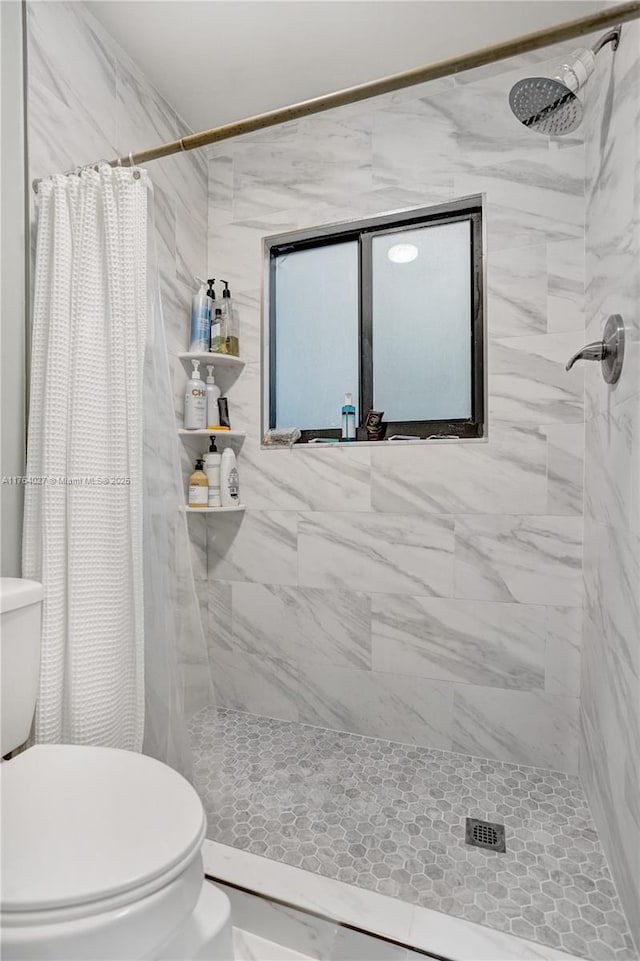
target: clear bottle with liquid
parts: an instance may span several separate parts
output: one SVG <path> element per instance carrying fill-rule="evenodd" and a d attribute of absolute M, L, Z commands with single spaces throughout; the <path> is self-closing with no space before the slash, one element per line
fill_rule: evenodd
<path fill-rule="evenodd" d="M 342 416 L 341 421 L 341 425 L 342 441 L 356 441 L 356 424 L 355 417 L 356 411 L 351 392 L 345 393 L 344 404 L 341 412 Z"/>
<path fill-rule="evenodd" d="M 239 317 L 230 291 L 228 282 L 220 279 L 224 286 L 222 298 L 222 305 L 223 320 L 222 324 L 224 347 L 224 352 L 233 356 L 239 356 Z"/>

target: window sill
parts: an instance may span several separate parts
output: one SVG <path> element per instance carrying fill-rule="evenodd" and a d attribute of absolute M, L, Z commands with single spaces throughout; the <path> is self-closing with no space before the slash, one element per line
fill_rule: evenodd
<path fill-rule="evenodd" d="M 271 444 L 261 444 L 260 449 L 266 451 L 324 450 L 329 449 L 349 450 L 364 448 L 379 448 L 412 447 L 430 445 L 452 445 L 481 444 L 489 442 L 486 434 L 482 437 L 437 437 L 426 439 L 419 438 L 407 441 L 392 441 L 388 440 L 376 441 L 357 440 L 343 443 L 339 442 L 323 443 L 297 443 L 290 447 Z"/>

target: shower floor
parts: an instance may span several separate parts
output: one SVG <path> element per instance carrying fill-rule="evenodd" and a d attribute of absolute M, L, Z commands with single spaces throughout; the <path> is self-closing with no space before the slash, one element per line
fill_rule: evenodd
<path fill-rule="evenodd" d="M 192 718 L 191 729 L 196 785 L 207 811 L 209 839 L 332 878 L 479 923 L 595 961 L 630 961 L 637 956 L 578 777 L 223 710 L 207 708 Z M 501 822 L 506 826 L 506 854 L 483 850 L 465 845 L 465 817 Z"/>

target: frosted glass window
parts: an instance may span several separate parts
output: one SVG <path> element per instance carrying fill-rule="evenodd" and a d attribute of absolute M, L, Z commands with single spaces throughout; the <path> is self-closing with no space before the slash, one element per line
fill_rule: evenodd
<path fill-rule="evenodd" d="M 469 220 L 377 234 L 372 237 L 372 332 L 373 408 L 384 411 L 384 420 L 401 422 L 471 418 L 472 410 L 471 383 L 472 346 L 471 315 L 471 226 Z"/>
<path fill-rule="evenodd" d="M 357 406 L 359 374 L 359 257 L 357 239 L 278 254 L 274 264 L 275 303 L 270 336 L 275 338 L 275 375 L 275 427 L 298 427 L 304 430 L 339 428 L 345 392 L 351 392 Z"/>

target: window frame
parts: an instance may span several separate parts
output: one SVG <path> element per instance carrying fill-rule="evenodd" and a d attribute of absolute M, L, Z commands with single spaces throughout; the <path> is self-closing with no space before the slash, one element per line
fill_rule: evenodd
<path fill-rule="evenodd" d="M 372 240 L 378 234 L 401 233 L 409 229 L 466 221 L 470 224 L 471 249 L 470 254 L 471 307 L 470 326 L 471 350 L 471 413 L 469 418 L 439 420 L 387 421 L 386 437 L 398 434 L 423 438 L 455 437 L 462 439 L 478 439 L 485 435 L 485 333 L 483 227 L 483 200 L 480 195 L 432 206 L 416 208 L 385 215 L 294 231 L 266 237 L 263 242 L 264 261 L 262 335 L 263 379 L 262 430 L 275 428 L 276 406 L 276 341 L 277 333 L 275 272 L 277 257 L 282 254 L 352 240 L 358 240 L 359 422 L 356 426 L 356 442 L 368 440 L 364 426 L 366 415 L 373 406 L 373 361 L 372 340 L 373 318 L 372 287 Z M 318 437 L 339 438 L 342 432 L 335 428 L 301 429 L 300 445 Z"/>

